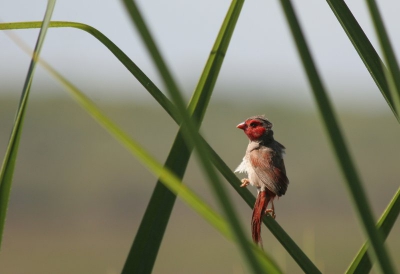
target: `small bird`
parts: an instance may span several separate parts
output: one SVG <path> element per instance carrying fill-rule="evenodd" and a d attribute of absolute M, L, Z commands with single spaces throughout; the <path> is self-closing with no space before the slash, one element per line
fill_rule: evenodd
<path fill-rule="evenodd" d="M 249 184 L 257 187 L 258 193 L 253 210 L 251 225 L 252 227 L 252 237 L 254 242 L 262 245 L 261 232 L 261 223 L 263 215 L 269 213 L 274 218 L 276 218 L 273 201 L 276 196 L 280 197 L 285 194 L 289 183 L 286 173 L 283 157 L 285 151 L 285 147 L 274 139 L 272 127 L 272 123 L 263 116 L 259 115 L 248 118 L 245 122 L 238 124 L 237 128 L 242 129 L 249 139 L 249 143 L 244 157 L 240 165 L 236 168 L 235 172 L 247 173 L 248 178 L 242 179 L 241 187 L 245 187 Z M 266 208 L 271 201 L 271 209 Z"/>

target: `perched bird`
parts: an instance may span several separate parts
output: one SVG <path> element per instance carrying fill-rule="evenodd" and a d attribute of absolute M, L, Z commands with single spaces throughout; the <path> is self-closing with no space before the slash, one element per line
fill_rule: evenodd
<path fill-rule="evenodd" d="M 253 210 L 251 225 L 252 227 L 252 236 L 253 240 L 256 244 L 261 243 L 261 223 L 263 215 L 270 212 L 272 217 L 275 218 L 275 214 L 273 201 L 276 196 L 280 197 L 285 194 L 289 183 L 286 173 L 283 158 L 285 147 L 274 139 L 272 127 L 272 123 L 262 116 L 254 116 L 249 118 L 244 122 L 237 125 L 237 128 L 242 129 L 249 139 L 249 144 L 247 148 L 246 153 L 241 163 L 234 172 L 247 173 L 248 178 L 242 179 L 241 187 L 245 187 L 249 184 L 257 187 L 258 193 Z M 266 208 L 271 201 L 271 209 Z"/>

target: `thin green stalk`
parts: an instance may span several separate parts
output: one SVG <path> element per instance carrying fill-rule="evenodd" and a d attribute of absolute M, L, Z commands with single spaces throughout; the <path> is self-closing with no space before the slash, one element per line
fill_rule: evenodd
<path fill-rule="evenodd" d="M 394 273 L 392 265 L 387 252 L 384 246 L 382 238 L 375 226 L 372 212 L 360 179 L 358 175 L 345 142 L 342 132 L 337 121 L 332 107 L 313 60 L 290 0 L 281 0 L 282 5 L 299 53 L 309 80 L 317 104 L 327 132 L 336 156 L 337 161 L 346 180 L 348 189 L 352 198 L 353 203 L 356 208 L 365 232 L 371 243 L 374 256 L 375 256 L 383 273 Z"/>
<path fill-rule="evenodd" d="M 36 64 L 35 58 L 39 56 L 47 31 L 48 27 L 55 4 L 55 0 L 49 0 L 47 6 L 42 26 L 40 30 L 28 71 L 22 92 L 17 112 L 9 142 L 0 172 L 0 248 L 1 246 L 4 231 L 8 205 L 15 166 L 23 125 L 25 114 L 27 104 Z"/>
<path fill-rule="evenodd" d="M 396 57 L 391 44 L 377 5 L 374 0 L 366 0 L 374 25 L 376 33 L 379 39 L 380 44 L 382 49 L 385 61 L 388 67 L 385 74 L 387 80 L 389 84 L 389 90 L 391 91 L 391 95 L 393 99 L 394 107 L 398 114 L 400 111 L 400 69 L 398 64 L 396 60 Z"/>
<path fill-rule="evenodd" d="M 197 149 L 198 155 L 201 163 L 208 178 L 208 180 L 220 205 L 223 209 L 229 223 L 230 223 L 235 239 L 239 246 L 244 258 L 246 258 L 249 265 L 254 273 L 262 273 L 263 271 L 259 262 L 255 257 L 246 239 L 244 231 L 240 223 L 234 210 L 233 204 L 229 198 L 225 189 L 214 168 L 210 162 L 209 157 L 204 149 L 204 146 L 198 133 L 199 123 L 190 117 L 190 113 L 187 112 L 183 98 L 181 93 L 178 89 L 166 65 L 161 56 L 139 11 L 134 1 L 125 0 L 124 2 L 131 16 L 131 18 L 141 34 L 144 41 L 157 66 L 159 72 L 163 78 L 173 102 L 177 108 L 182 118 L 183 123 L 181 129 L 187 143 L 194 145 Z M 233 0 L 231 7 L 236 6 L 240 7 L 237 16 L 244 1 L 237 1 Z"/>
<path fill-rule="evenodd" d="M 139 273 L 151 273 L 154 266 L 161 243 L 176 199 L 176 195 L 168 190 L 159 179 L 153 192 L 138 230 L 131 248 L 126 259 L 122 273 L 131 273 L 135 271 Z M 164 82 L 168 89 L 178 89 L 178 86 L 170 73 L 146 25 L 142 16 L 135 3 L 134 1 L 122 1 L 132 21 L 136 26 L 140 33 Z M 193 147 L 185 142 L 181 129 L 180 129 L 174 141 L 164 166 L 176 174 L 178 178 L 182 179 L 186 170 Z M 201 109 L 206 109 L 208 105 L 197 105 Z"/>
<path fill-rule="evenodd" d="M 391 201 L 385 210 L 377 223 L 377 227 L 385 241 L 388 236 L 395 223 L 397 218 L 400 213 L 400 188 L 399 188 Z M 369 273 L 372 267 L 372 263 L 370 258 L 367 252 L 369 247 L 369 246 L 367 241 L 362 247 L 353 261 L 346 272 L 348 274 L 356 274 Z"/>
<path fill-rule="evenodd" d="M 206 112 L 196 107 L 196 103 L 201 104 L 208 105 L 211 96 L 209 96 L 207 91 L 211 91 L 213 90 L 223 63 L 233 33 L 241 11 L 244 1 L 232 1 L 231 5 L 223 22 L 207 62 L 189 104 L 188 109 L 189 113 L 193 112 L 193 116 L 196 121 L 202 121 Z"/>
<path fill-rule="evenodd" d="M 346 4 L 343 0 L 327 0 L 328 3 L 359 55 L 383 96 L 396 118 L 400 123 L 400 116 L 395 110 L 393 101 L 386 78 L 385 73 L 388 71 L 377 53 L 355 18 Z"/>
<path fill-rule="evenodd" d="M 135 25 L 145 44 L 159 72 L 168 90 L 178 90 L 178 86 L 175 81 L 166 64 L 147 26 L 141 13 L 134 0 L 122 0 L 123 3 L 134 26 Z"/>
<path fill-rule="evenodd" d="M 105 36 L 97 30 L 90 26 L 74 22 L 64 22 L 54 21 L 50 23 L 50 27 L 70 27 L 80 29 L 85 31 L 92 35 L 106 46 L 125 66 L 149 92 L 174 120 L 178 124 L 182 123 L 175 107 L 144 73 L 114 44 Z M 265 217 L 263 220 L 267 227 L 293 258 L 306 273 L 321 273 L 304 253 L 279 225 L 276 221 L 271 218 Z M 248 205 L 251 209 L 255 202 L 255 198 L 247 188 L 239 188 L 240 181 L 214 150 L 213 150 L 203 138 L 203 141 L 210 153 L 212 162 L 231 185 L 235 189 Z M 19 22 L 17 23 L 0 23 L 0 29 L 12 29 L 39 28 L 42 22 Z"/>

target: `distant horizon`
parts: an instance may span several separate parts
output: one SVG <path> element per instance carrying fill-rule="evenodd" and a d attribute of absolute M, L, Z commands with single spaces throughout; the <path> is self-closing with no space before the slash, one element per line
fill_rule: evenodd
<path fill-rule="evenodd" d="M 289 98 L 289 95 L 284 96 L 277 94 L 262 95 L 262 101 L 258 98 L 252 99 L 254 97 L 247 98 L 237 93 L 233 95 L 226 92 L 221 93 L 217 91 L 212 96 L 212 100 L 209 104 L 218 105 L 223 104 L 240 107 L 247 107 L 252 104 L 268 107 L 272 105 L 281 106 L 285 108 L 297 109 L 309 112 L 317 112 L 316 105 L 311 95 L 304 98 L 297 99 Z M 331 102 L 337 111 L 362 115 L 387 115 L 392 118 L 393 114 L 389 107 L 386 103 L 382 95 L 378 94 L 381 98 L 373 99 L 368 97 L 359 99 L 353 94 L 348 98 L 335 98 L 333 101 L 331 95 Z M 159 104 L 144 90 L 138 90 L 137 94 L 132 94 L 128 87 L 117 96 L 113 97 L 111 93 L 108 94 L 106 90 L 83 90 L 94 102 L 103 105 L 142 105 L 148 107 L 160 108 Z M 61 86 L 51 90 L 41 89 L 40 84 L 32 89 L 29 101 L 65 101 L 73 100 L 70 96 Z M 20 91 L 14 88 L 12 92 L 0 93 L 0 100 L 10 100 L 15 102 L 19 102 Z M 262 94 L 262 90 L 258 90 L 257 93 Z"/>

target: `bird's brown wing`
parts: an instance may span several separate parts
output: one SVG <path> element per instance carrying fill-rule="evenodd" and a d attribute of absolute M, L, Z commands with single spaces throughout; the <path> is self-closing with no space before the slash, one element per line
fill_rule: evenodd
<path fill-rule="evenodd" d="M 267 148 L 258 148 L 260 149 L 255 149 L 250 152 L 250 162 L 254 170 L 258 177 L 266 187 L 277 195 L 281 196 L 285 194 L 289 183 L 286 173 L 284 162 L 280 154 L 278 155 L 274 150 Z"/>

